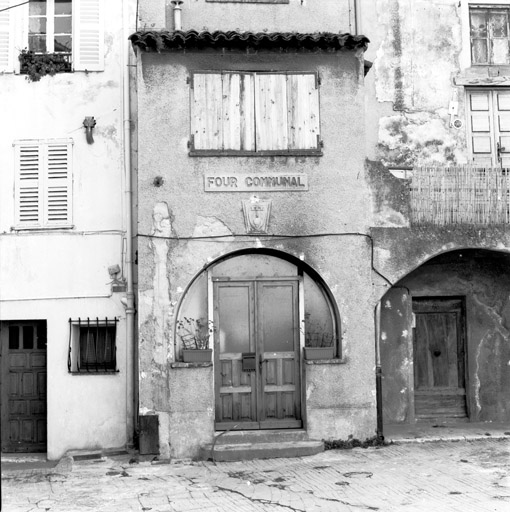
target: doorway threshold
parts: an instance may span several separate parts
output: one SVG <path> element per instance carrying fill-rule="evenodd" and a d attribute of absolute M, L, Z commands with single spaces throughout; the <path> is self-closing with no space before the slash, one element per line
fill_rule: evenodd
<path fill-rule="evenodd" d="M 506 422 L 474 422 L 456 421 L 419 421 L 415 423 L 395 424 L 390 424 L 384 425 L 383 433 L 385 441 L 397 443 L 419 443 L 449 441 L 462 441 L 510 439 L 510 425 Z"/>

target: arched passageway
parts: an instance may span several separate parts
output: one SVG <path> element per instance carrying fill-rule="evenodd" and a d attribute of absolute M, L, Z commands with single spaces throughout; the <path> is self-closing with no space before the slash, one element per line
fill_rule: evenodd
<path fill-rule="evenodd" d="M 382 373 L 382 395 L 384 424 L 411 423 L 422 420 L 437 421 L 510 421 L 510 253 L 476 249 L 466 249 L 444 253 L 429 260 L 402 279 L 385 294 L 381 301 L 379 333 Z"/>

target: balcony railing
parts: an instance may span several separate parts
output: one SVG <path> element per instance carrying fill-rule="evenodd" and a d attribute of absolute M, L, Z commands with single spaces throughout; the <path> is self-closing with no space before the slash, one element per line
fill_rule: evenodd
<path fill-rule="evenodd" d="M 415 225 L 431 224 L 435 225 L 466 224 L 486 225 L 493 224 L 508 224 L 510 220 L 510 169 L 491 168 L 455 167 L 446 168 L 428 167 L 417 167 L 412 170 L 411 191 L 411 222 Z"/>

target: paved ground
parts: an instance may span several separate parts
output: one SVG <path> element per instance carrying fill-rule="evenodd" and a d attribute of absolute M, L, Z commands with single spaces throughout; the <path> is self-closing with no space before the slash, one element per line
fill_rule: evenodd
<path fill-rule="evenodd" d="M 73 461 L 66 458 L 53 468 L 14 469 L 10 466 L 2 470 L 3 511 L 44 511 L 59 512 L 90 511 L 104 512 L 117 511 L 192 511 L 243 512 L 271 510 L 278 511 L 385 511 L 461 512 L 510 511 L 510 438 L 494 439 L 488 436 L 483 440 L 469 441 L 395 444 L 380 448 L 328 451 L 313 457 L 222 463 L 205 462 L 156 464 L 128 455 L 107 457 L 99 460 Z"/>

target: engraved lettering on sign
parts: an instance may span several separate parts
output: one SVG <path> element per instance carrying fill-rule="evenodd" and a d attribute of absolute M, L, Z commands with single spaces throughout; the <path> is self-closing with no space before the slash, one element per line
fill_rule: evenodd
<path fill-rule="evenodd" d="M 232 192 L 255 191 L 309 191 L 307 174 L 292 174 L 270 175 L 254 173 L 248 174 L 236 174 L 235 176 L 227 174 L 215 175 L 204 175 L 204 190 L 207 192 Z"/>

